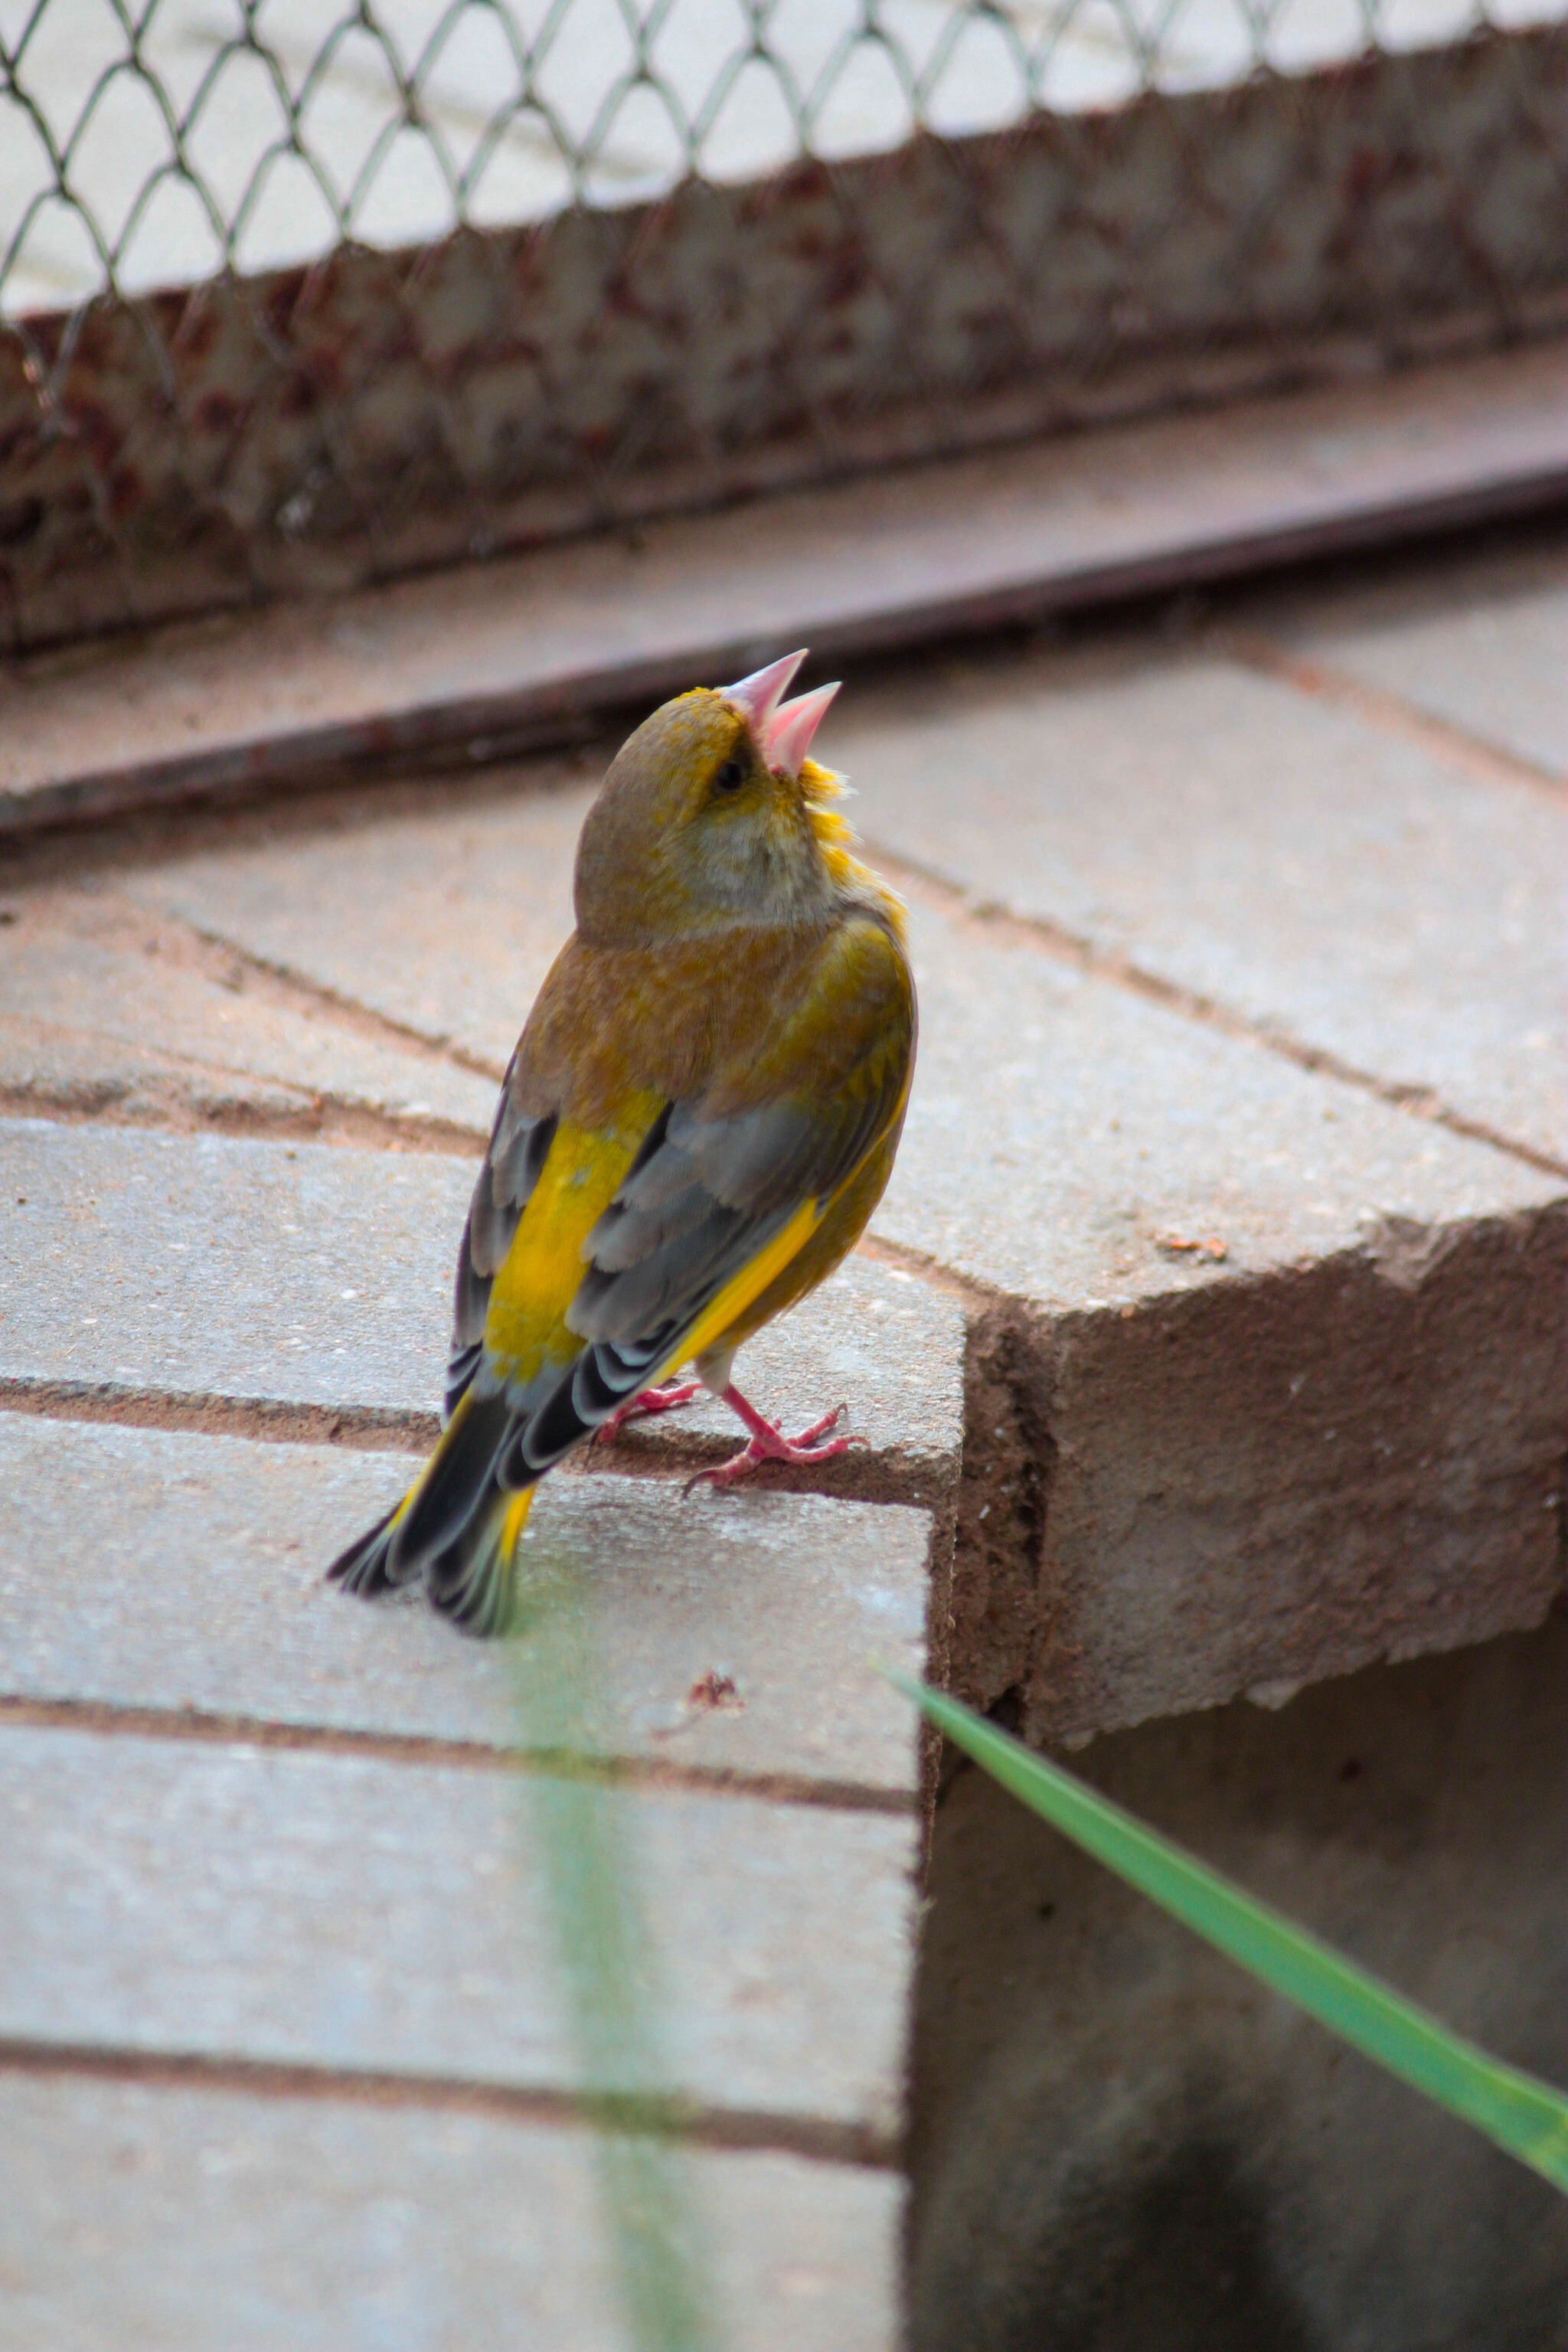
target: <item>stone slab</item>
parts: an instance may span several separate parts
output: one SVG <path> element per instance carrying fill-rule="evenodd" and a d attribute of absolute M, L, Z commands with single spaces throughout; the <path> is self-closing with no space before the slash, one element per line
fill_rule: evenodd
<path fill-rule="evenodd" d="M 903 1141 L 874 1230 L 974 1281 L 1055 1314 L 1128 1307 L 1152 1297 L 1286 1271 L 1347 1252 L 1375 1252 L 1391 1227 L 1434 1231 L 1458 1222 L 1534 1208 L 1564 1195 L 1565 1181 L 1079 970 L 1071 963 L 914 908 L 910 938 L 922 1008 L 921 1057 Z"/>
<path fill-rule="evenodd" d="M 357 1032 L 324 1007 L 280 1003 L 239 960 L 203 957 L 201 941 L 185 941 L 102 890 L 16 892 L 6 898 L 5 1012 L 0 1021 L 0 1088 L 14 1101 L 37 1097 L 39 1108 L 117 1108 L 121 1115 L 292 1118 L 304 1126 L 325 1103 L 488 1136 L 496 1092 L 491 1083 L 434 1055 L 423 1055 Z"/>
<path fill-rule="evenodd" d="M 368 795 L 351 801 L 339 823 L 300 832 L 283 816 L 243 825 L 237 836 L 123 876 L 126 896 L 428 1036 L 454 1042 L 501 1075 L 536 994 L 574 924 L 572 881 L 577 836 L 604 768 L 601 757 L 592 776 L 563 761 L 531 761 L 485 780 L 443 779 L 408 806 L 380 812 Z"/>
<path fill-rule="evenodd" d="M 1398 696 L 1419 709 L 1568 781 L 1568 553 L 1559 533 L 1526 554 L 1434 564 L 1421 572 L 1305 601 L 1298 598 L 1269 625 L 1293 647 L 1367 685 Z"/>
<path fill-rule="evenodd" d="M 827 2121 L 887 2145 L 901 2117 L 904 1996 L 910 1957 L 918 1827 L 912 1819 L 755 1799 L 618 1788 L 317 1751 L 262 1748 L 0 1726 L 0 1780 L 8 1828 L 0 1860 L 0 2038 L 78 2047 L 294 2063 L 568 2093 L 580 2085 L 673 2093 L 710 2110 Z M 567 1868 L 592 1841 L 631 1939 L 646 2032 L 607 2039 L 586 2061 L 576 2053 L 552 1924 L 548 1839 Z"/>
<path fill-rule="evenodd" d="M 0 2077 L 0 2329 L 26 2352 L 637 2352 L 618 2307 L 601 2196 L 605 2146 L 581 2131 L 461 2114 L 358 2106 L 321 2100 L 16 2074 Z M 660 2160 L 725 2352 L 895 2352 L 902 2185 L 897 2175 L 767 2153 L 720 2153 L 672 2150 Z"/>
<path fill-rule="evenodd" d="M 0 1414 L 0 1696 L 135 1709 L 175 1710 L 374 1735 L 512 1745 L 553 1743 L 523 1700 L 532 1652 L 552 1636 L 525 1623 L 520 1649 L 463 1641 L 412 1595 L 367 1607 L 322 1584 L 325 1561 L 395 1498 L 417 1466 L 413 1457 Z M 929 1517 L 922 1512 L 807 1496 L 703 1492 L 687 1500 L 664 1480 L 553 1477 L 542 1486 L 523 1544 L 523 1577 L 552 1591 L 566 1569 L 585 1602 L 584 1713 L 564 1733 L 569 1744 L 670 1766 L 805 1778 L 913 1796 L 918 1759 L 909 1712 L 877 1667 L 923 1670 Z"/>
<path fill-rule="evenodd" d="M 209 1135 L 189 1136 L 24 1119 L 0 1121 L 0 1379 L 105 1385 L 338 1409 L 430 1413 L 438 1406 L 449 1331 L 452 1269 L 474 1177 L 473 1162 L 433 1153 L 381 1152 Z M 928 1500 L 955 1477 L 962 1434 L 963 1319 L 954 1303 L 898 1272 L 857 1256 L 799 1308 L 754 1339 L 741 1360 L 759 1402 L 797 1426 L 843 1399 L 868 1450 L 857 1476 L 896 1468 Z M 730 1451 L 731 1416 L 713 1405 L 650 1423 L 629 1452 Z"/>
<path fill-rule="evenodd" d="M 925 1010 L 921 1075 L 878 1231 L 1013 1297 L 973 1343 L 995 1418 L 969 1445 L 984 1472 L 964 1481 L 952 1657 L 957 1685 L 988 1705 L 1012 1690 L 1036 1736 L 1064 1738 L 1538 1622 L 1559 1585 L 1562 1466 L 1568 1451 L 1568 1229 L 1563 1181 L 1024 948 L 1005 948 L 923 915 L 912 928 Z"/>
<path fill-rule="evenodd" d="M 1037 652 L 976 664 L 956 659 L 848 698 L 830 747 L 860 793 L 856 817 L 871 843 L 1014 913 L 1045 921 L 1245 1018 L 1397 1087 L 1433 1095 L 1468 1119 L 1568 1162 L 1568 800 L 1501 779 L 1484 783 L 1356 713 L 1208 654 L 1168 656 L 1144 642 L 1076 656 Z M 1468 662 L 1453 650 L 1452 670 L 1487 667 L 1479 646 Z M 1515 674 L 1519 705 L 1543 709 Z"/>
<path fill-rule="evenodd" d="M 22 1119 L 0 1122 L 0 1230 L 5 1272 L 0 1371 L 6 1378 L 159 1389 L 228 1397 L 428 1412 L 437 1406 L 449 1328 L 451 1268 L 474 1178 L 473 1163 L 439 1155 L 350 1151 L 207 1135 L 184 1136 Z"/>
<path fill-rule="evenodd" d="M 973 1255 L 924 1239 L 940 1259 L 1017 1291 L 1068 1303 L 1110 1289 L 1105 1262 L 1129 1176 L 1177 1196 L 1194 1152 L 1209 1168 L 1195 1201 L 1168 1196 L 1168 1213 L 1207 1214 L 1212 1193 L 1275 1231 L 1267 1258 L 1279 1255 L 1279 1204 L 1288 1204 L 1297 1247 L 1322 1246 L 1323 1217 L 1304 1213 L 1324 1155 L 1372 1201 L 1392 1160 L 1438 1150 L 1430 1129 L 1267 1055 L 1088 980 L 1062 957 L 1005 950 L 920 909 L 913 939 L 921 998 L 920 1066 L 893 1193 L 905 1187 L 939 1069 L 948 1130 L 930 1178 L 948 1196 L 971 1181 L 963 1139 L 1035 1109 L 1017 1171 L 1025 1189 L 1080 1160 L 1079 1217 L 1065 1218 L 1060 1196 L 993 1195 L 973 1222 L 986 1242 Z M 510 1052 L 525 988 L 545 971 L 572 919 L 572 849 L 588 795 L 520 795 L 453 815 L 409 813 L 313 847 L 308 864 L 285 842 L 203 855 L 135 877 L 148 900 L 336 987 L 353 984 L 379 1013 L 431 1026 L 449 989 L 451 1032 L 476 1055 Z M 871 720 L 836 707 L 826 753 L 857 774 L 859 823 L 981 889 L 1026 896 L 1044 866 L 1056 815 L 1091 833 L 1110 789 L 1039 796 L 1029 781 L 1055 704 L 1072 701 L 1045 656 L 1000 666 L 991 698 L 901 678 Z M 1146 823 L 1129 814 L 1147 780 L 1147 747 L 1187 720 L 1191 803 L 1173 826 L 1184 874 L 1205 870 L 1229 822 L 1227 792 L 1257 784 L 1233 726 L 1221 783 L 1200 785 L 1201 730 L 1230 712 L 1229 694 L 1263 694 L 1279 735 L 1320 718 L 1306 699 L 1218 662 L 1178 667 L 1081 686 L 1081 749 L 1119 775 L 1127 804 L 1104 824 L 1114 870 L 1067 875 L 1073 929 L 1102 922 L 1110 951 L 1151 947 L 1113 918 L 1117 891 L 1162 890 L 1163 919 L 1205 907 L 1218 966 L 1192 971 L 1192 984 L 1244 991 L 1263 924 L 1240 913 L 1266 842 L 1234 846 L 1221 879 L 1200 879 L 1189 902 L 1130 836 Z M 1518 797 L 1548 828 L 1480 850 L 1489 795 L 1447 779 L 1464 825 L 1454 866 L 1476 851 L 1494 877 L 1511 860 L 1531 919 L 1521 980 L 1548 1041 L 1568 994 L 1555 981 L 1568 932 L 1546 919 L 1568 852 L 1554 859 L 1556 812 L 1529 792 Z M 1324 914 L 1318 943 L 1324 976 L 1374 1024 L 1389 960 L 1400 960 L 1415 1021 L 1427 1021 L 1424 997 L 1458 985 L 1399 946 L 1377 946 L 1377 929 L 1404 936 L 1421 883 L 1403 867 L 1363 887 L 1365 922 Z M 1294 857 L 1336 861 L 1334 808 L 1319 815 L 1318 772 L 1300 745 L 1292 751 Z M 1475 995 L 1455 1046 L 1480 1066 L 1503 1026 L 1494 982 L 1469 971 Z M 1548 1121 L 1552 1050 L 1519 1041 L 1521 1128 Z M 1101 1040 L 1135 1040 L 1123 1087 L 1098 1073 Z M 1281 1136 L 1261 1151 L 1249 1130 L 1253 1100 L 1281 1105 Z M 1226 1150 L 1200 1143 L 1215 1116 L 1215 1078 L 1232 1104 Z M 505 955 L 462 956 L 467 937 L 505 936 Z M 352 872 L 368 876 L 363 912 L 347 912 Z M 416 942 L 423 980 L 405 974 L 401 940 Z M 1464 1164 L 1495 1170 L 1508 1197 L 1504 1162 L 1496 1155 Z M 1070 1254 L 1058 1278 L 1040 1267 L 1058 1248 Z M 1428 784 L 1405 775 L 1405 814 Z M 1122 722 L 1128 703 L 1141 703 L 1142 732 Z M 1095 1112 L 1098 1090 L 1133 1097 Z M 963 709 L 983 722 L 958 738 Z"/>

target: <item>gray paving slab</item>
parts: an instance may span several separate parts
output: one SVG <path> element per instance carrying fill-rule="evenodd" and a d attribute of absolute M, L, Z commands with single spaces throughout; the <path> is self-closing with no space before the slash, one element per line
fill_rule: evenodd
<path fill-rule="evenodd" d="M 0 1087 L 8 1113 L 53 1117 L 107 1117 L 142 1124 L 226 1129 L 263 1124 L 274 1134 L 313 1134 L 323 1129 L 321 1100 L 302 1087 L 190 1059 L 150 1043 L 132 1044 L 68 1024 L 11 1015 L 0 1010 Z"/>
<path fill-rule="evenodd" d="M 357 1032 L 323 1008 L 279 1003 L 238 961 L 205 969 L 199 944 L 161 935 L 139 908 L 126 908 L 107 892 L 50 890 L 8 897 L 3 1018 L 0 1022 L 0 1091 L 49 1103 L 151 1111 L 310 1116 L 324 1101 L 405 1119 L 437 1120 L 484 1138 L 494 1111 L 490 1082 L 434 1056 L 420 1055 Z"/>
<path fill-rule="evenodd" d="M 917 907 L 910 931 L 922 1009 L 920 1066 L 898 1163 L 873 1224 L 886 1237 L 1051 1313 L 1121 1308 L 1153 1297 L 1295 1268 L 1349 1251 L 1371 1251 L 1392 1219 L 1423 1231 L 1531 1208 L 1563 1196 L 1565 1181 L 1518 1160 L 1030 949 L 1002 944 Z"/>
<path fill-rule="evenodd" d="M 582 2084 L 674 2093 L 710 2109 L 825 2120 L 885 2140 L 899 2128 L 918 1826 L 911 1818 L 752 1799 L 613 1788 L 356 1756 L 0 1726 L 0 1779 L 9 1831 L 0 1858 L 0 2038 L 56 2044 L 309 2064 L 567 2092 Z M 620 1916 L 636 1905 L 638 1991 L 649 2031 L 595 2053 L 589 2078 L 574 2049 L 552 1927 L 546 1838 L 576 1854 L 586 1834 L 608 1859 Z"/>
<path fill-rule="evenodd" d="M 1355 719 L 1233 665 L 1203 657 L 1151 662 L 1139 657 L 1032 656 L 978 667 L 960 661 L 847 697 L 825 751 L 852 773 L 860 798 L 852 814 L 873 841 L 994 901 L 1059 924 L 1251 1019 L 1331 1052 L 1390 1085 L 1433 1090 L 1469 1117 L 1568 1158 L 1568 808 L 1525 786 L 1485 788 Z M 501 1059 L 571 920 L 571 860 L 588 789 L 400 816 L 313 845 L 308 871 L 289 842 L 208 854 L 140 876 L 134 887 L 153 903 L 426 1030 L 448 1028 L 469 1051 Z M 940 977 L 926 977 L 922 997 L 922 1066 L 947 1024 Z M 1002 1006 L 984 1058 L 994 1059 L 1014 1024 Z M 354 912 L 356 876 L 371 882 Z"/>
<path fill-rule="evenodd" d="M 1026 655 L 981 667 L 959 663 L 884 685 L 848 702 L 831 747 L 860 793 L 857 818 L 870 841 L 1013 912 L 1046 921 L 1393 1086 L 1430 1092 L 1468 1118 L 1568 1161 L 1568 803 L 1525 784 L 1482 782 L 1354 713 L 1221 659 L 1198 654 L 1162 659 L 1137 654 Z"/>
<path fill-rule="evenodd" d="M 1266 614 L 1270 632 L 1298 650 L 1367 685 L 1397 695 L 1417 709 L 1568 780 L 1568 551 L 1560 543 L 1522 554 L 1434 566 L 1414 580 L 1410 575 L 1309 600 L 1295 598 L 1283 613 Z"/>
<path fill-rule="evenodd" d="M 475 1171 L 468 1160 L 22 1119 L 0 1121 L 0 1379 L 106 1385 L 345 1409 L 430 1413 L 438 1406 L 449 1331 L 451 1275 Z M 920 1283 L 858 1256 L 799 1308 L 751 1342 L 741 1363 L 758 1402 L 796 1425 L 843 1399 L 872 1465 L 895 1466 L 925 1498 L 952 1483 L 961 1444 L 963 1319 L 955 1306 Z M 712 1405 L 648 1424 L 629 1450 L 731 1449 L 731 1416 Z"/>
<path fill-rule="evenodd" d="M 960 1685 L 987 1703 L 1016 1688 L 1035 1732 L 1059 1738 L 1300 1682 L 1540 1622 L 1563 1576 L 1558 1529 L 1568 1423 L 1568 1239 L 1563 1181 L 1025 949 L 1005 949 L 922 915 L 912 929 L 923 1003 L 921 1067 L 897 1167 L 877 1230 L 1014 1297 L 1016 1324 L 986 1341 L 996 1420 L 970 1437 L 977 1471 L 962 1509 L 952 1669 Z"/>
<path fill-rule="evenodd" d="M 573 925 L 572 878 L 577 836 L 599 781 L 561 761 L 539 761 L 508 772 L 516 788 L 436 790 L 425 807 L 380 816 L 363 806 L 339 827 L 310 832 L 308 852 L 291 829 L 243 845 L 208 848 L 122 877 L 125 894 L 431 1037 L 450 1038 L 501 1073 L 539 988 Z"/>
<path fill-rule="evenodd" d="M 70 1423 L 0 1412 L 0 1697 L 196 1713 L 371 1734 L 510 1745 L 553 1745 L 560 1729 L 538 1725 L 521 1684 L 545 1633 L 525 1626 L 520 1649 L 465 1642 L 416 1601 L 356 1604 L 321 1582 L 325 1561 L 403 1491 L 416 1458 L 146 1429 Z M 523 1545 L 523 1577 L 546 1596 L 569 1568 L 587 1605 L 584 1710 L 564 1737 L 596 1752 L 764 1775 L 794 1775 L 913 1795 L 918 1762 L 910 1714 L 877 1666 L 923 1670 L 929 1518 L 923 1512 L 813 1496 L 742 1492 L 682 1496 L 665 1480 L 554 1477 L 542 1488 Z"/>
<path fill-rule="evenodd" d="M 0 1373 L 12 1379 L 104 1383 L 325 1405 L 429 1412 L 437 1405 L 449 1325 L 451 1265 L 473 1181 L 473 1163 L 436 1155 L 355 1151 L 23 1119 L 0 1122 L 5 1284 Z"/>
<path fill-rule="evenodd" d="M 619 2310 L 601 2199 L 603 2145 L 583 2132 L 476 2116 L 131 2084 L 0 2075 L 0 2332 L 31 2352 L 636 2352 Z M 896 2174 L 771 2154 L 677 2150 L 661 2159 L 723 2352 L 894 2352 L 903 2184 Z"/>

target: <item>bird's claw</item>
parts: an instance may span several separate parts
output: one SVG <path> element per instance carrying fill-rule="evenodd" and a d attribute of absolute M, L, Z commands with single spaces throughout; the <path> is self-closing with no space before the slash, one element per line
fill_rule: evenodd
<path fill-rule="evenodd" d="M 851 1446 L 868 1442 L 858 1432 L 829 1439 L 826 1433 L 834 1428 L 847 1407 L 840 1403 L 792 1439 L 784 1437 L 777 1425 L 757 1416 L 749 1443 L 727 1462 L 697 1471 L 687 1482 L 682 1494 L 689 1496 L 699 1485 L 708 1484 L 719 1489 L 740 1483 L 766 1463 L 774 1462 L 795 1466 L 817 1465 L 840 1455 Z"/>
<path fill-rule="evenodd" d="M 701 1391 L 702 1382 L 670 1381 L 645 1390 L 609 1414 L 595 1433 L 595 1443 L 612 1444 L 619 1430 L 628 1423 L 645 1418 L 651 1418 L 690 1403 Z"/>

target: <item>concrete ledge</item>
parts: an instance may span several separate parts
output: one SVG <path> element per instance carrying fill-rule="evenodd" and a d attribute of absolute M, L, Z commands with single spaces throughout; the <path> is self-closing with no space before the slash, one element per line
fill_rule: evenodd
<path fill-rule="evenodd" d="M 1019 1614 L 1015 1682 L 1030 1737 L 1053 1742 L 1220 1704 L 1242 1693 L 1274 1706 L 1310 1682 L 1541 1624 L 1568 1575 L 1563 1519 L 1568 1479 L 1568 1209 L 1562 1204 L 1429 1233 L 1384 1228 L 1363 1249 L 1263 1282 L 1241 1281 L 1144 1305 L 1134 1316 L 1070 1315 L 1020 1334 L 1014 1367 L 1027 1410 L 1048 1433 L 1036 1588 Z"/>
<path fill-rule="evenodd" d="M 411 1447 L 432 1443 L 449 1328 L 451 1276 L 475 1171 L 471 1160 L 0 1118 L 0 1265 L 11 1274 L 0 1323 L 0 1378 L 51 1411 L 102 1404 L 190 1427 L 211 1407 L 210 1426 L 268 1434 L 401 1434 Z M 957 1305 L 900 1270 L 856 1255 L 797 1311 L 756 1337 L 742 1361 L 761 1403 L 795 1425 L 846 1400 L 861 1444 L 817 1472 L 785 1472 L 783 1482 L 925 1504 L 950 1526 L 962 1442 L 963 1318 Z M 584 1458 L 596 1468 L 679 1468 L 726 1458 L 740 1444 L 728 1412 L 707 1403 L 653 1423 Z"/>
<path fill-rule="evenodd" d="M 413 1596 L 372 1607 L 353 1602 L 323 1582 L 326 1561 L 405 1489 L 416 1458 L 121 1426 L 89 1426 L 0 1412 L 0 1480 L 9 1502 L 0 1538 L 0 1714 L 89 1722 L 132 1717 L 217 1738 L 268 1724 L 280 1735 L 347 1735 L 362 1752 L 496 1762 L 532 1748 L 642 1763 L 650 1778 L 788 1788 L 795 1798 L 913 1807 L 916 1741 L 908 1708 L 876 1671 L 876 1659 L 922 1670 L 931 1521 L 923 1512 L 796 1495 L 682 1496 L 668 1481 L 554 1476 L 543 1486 L 522 1549 L 523 1649 L 461 1642 Z M 531 1646 L 552 1638 L 551 1613 L 579 1583 L 587 1612 L 581 1715 L 553 1730 L 523 1701 Z"/>
<path fill-rule="evenodd" d="M 1541 509 L 1568 498 L 1568 344 L 1552 341 L 1534 349 L 965 457 L 648 527 L 633 548 L 620 537 L 585 540 L 444 574 L 18 663 L 11 671 L 0 774 L 0 835 L 195 800 L 224 799 L 448 756 L 483 762 L 520 749 L 581 738 L 612 712 L 742 672 L 783 645 L 808 644 L 817 666 L 1445 527 Z"/>
<path fill-rule="evenodd" d="M 782 1803 L 737 1792 L 592 1789 L 546 1774 L 527 1777 L 312 1750 L 209 1746 L 69 1728 L 0 1725 L 0 1776 L 13 1828 L 0 1860 L 0 2040 L 22 2044 L 270 2064 L 538 2093 L 557 2105 L 600 2093 L 720 2116 L 749 2143 L 825 2147 L 887 2163 L 901 2127 L 903 2042 L 918 1825 L 906 1816 Z M 659 1990 L 657 2043 L 580 2049 L 553 1927 L 550 1843 L 584 1831 L 592 1800 L 592 1833 L 621 1904 L 639 1895 L 646 1969 Z"/>

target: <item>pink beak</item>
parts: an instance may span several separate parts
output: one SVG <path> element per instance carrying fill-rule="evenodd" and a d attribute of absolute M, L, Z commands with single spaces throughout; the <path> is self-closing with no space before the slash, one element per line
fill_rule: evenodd
<path fill-rule="evenodd" d="M 804 647 L 721 691 L 745 711 L 769 765 L 797 780 L 816 730 L 839 688 L 837 681 L 784 703 L 781 699 L 806 656 Z"/>
<path fill-rule="evenodd" d="M 770 766 L 785 773 L 793 780 L 797 780 L 816 731 L 838 691 L 840 682 L 835 681 L 779 706 L 772 716 L 767 737 L 767 758 Z"/>
<path fill-rule="evenodd" d="M 751 721 L 759 745 L 767 745 L 769 726 L 779 702 L 805 656 L 807 648 L 801 648 L 729 687 L 720 689 L 724 698 L 741 706 Z"/>

